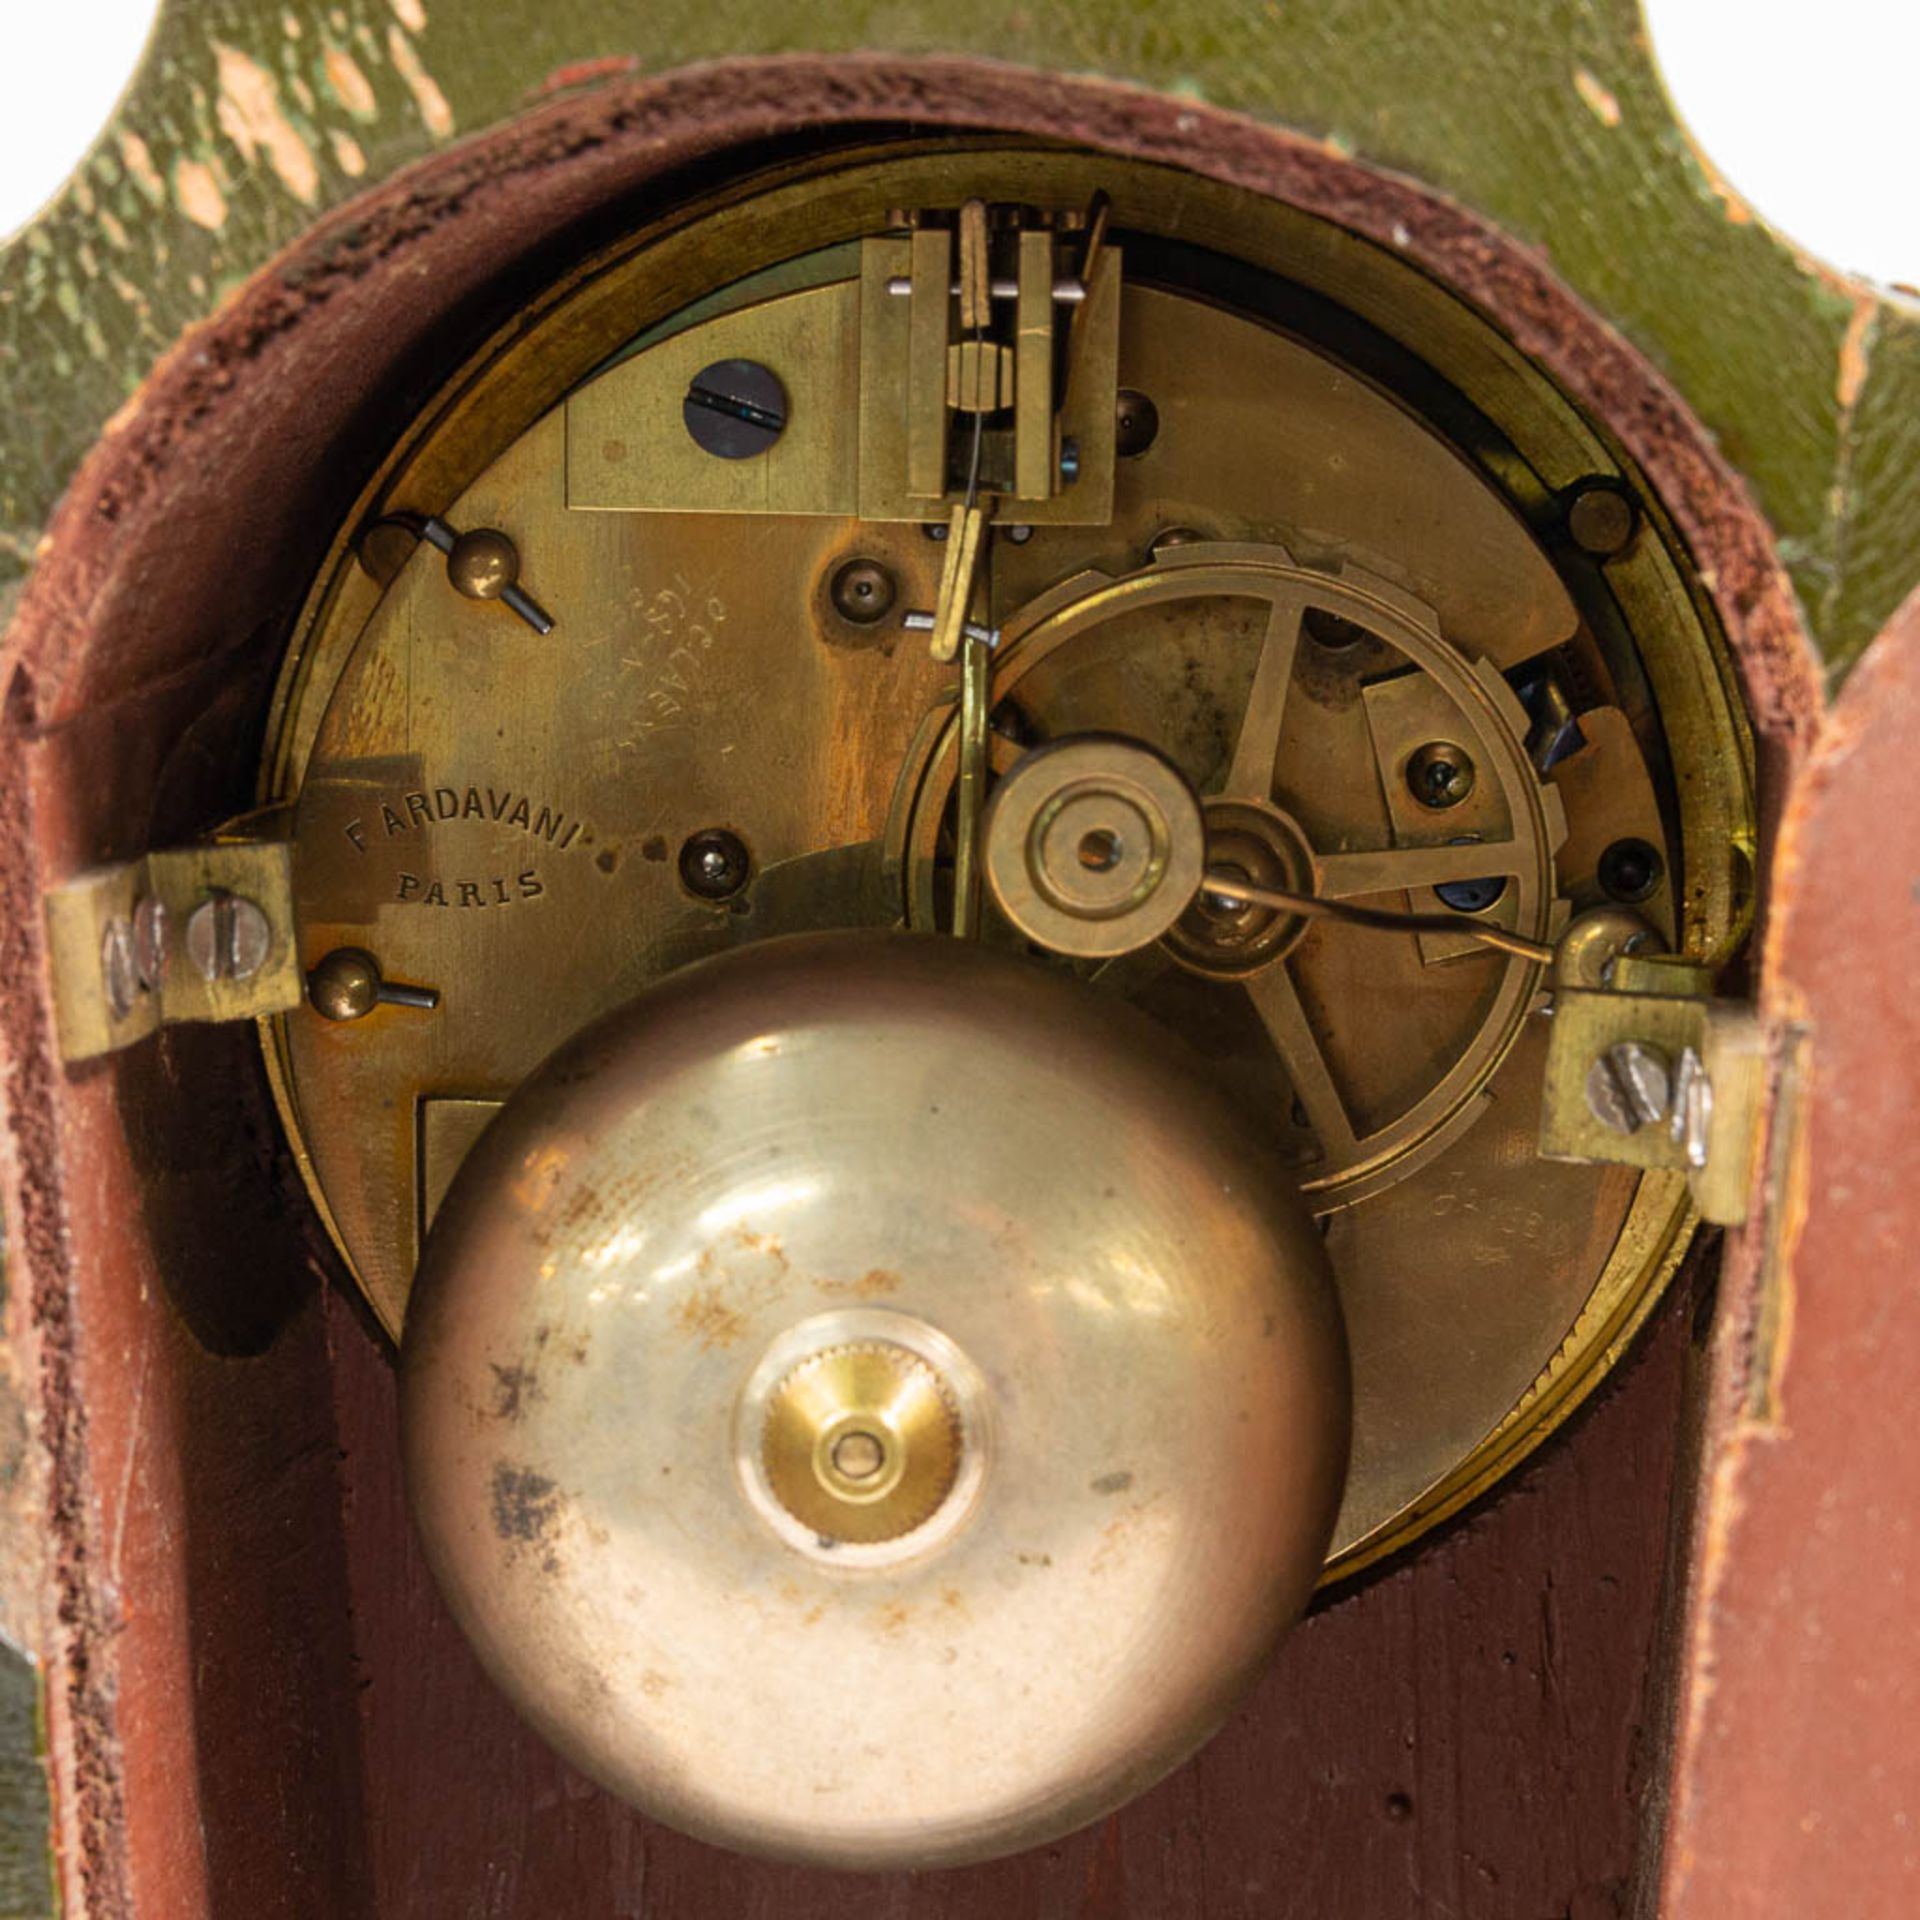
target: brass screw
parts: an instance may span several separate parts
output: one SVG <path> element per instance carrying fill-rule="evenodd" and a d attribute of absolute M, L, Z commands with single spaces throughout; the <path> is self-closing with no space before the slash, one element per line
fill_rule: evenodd
<path fill-rule="evenodd" d="M 356 557 L 364 571 L 383 588 L 391 585 L 415 550 L 421 537 L 420 523 L 394 514 L 376 520 L 361 533 L 356 544 Z"/>
<path fill-rule="evenodd" d="M 1660 936 L 1644 917 L 1620 906 L 1593 907 L 1573 918 L 1556 943 L 1553 977 L 1556 986 L 1595 990 L 1611 985 L 1616 960 L 1625 955 L 1657 950 Z"/>
<path fill-rule="evenodd" d="M 449 582 L 464 596 L 478 600 L 500 599 L 519 578 L 519 556 L 512 539 L 498 529 L 472 529 L 457 536 L 445 559 Z"/>

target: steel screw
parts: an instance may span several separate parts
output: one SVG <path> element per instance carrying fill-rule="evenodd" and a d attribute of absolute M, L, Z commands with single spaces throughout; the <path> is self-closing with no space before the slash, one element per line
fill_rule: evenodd
<path fill-rule="evenodd" d="M 1626 1135 L 1667 1119 L 1672 1099 L 1671 1075 L 1666 1057 L 1658 1050 L 1642 1042 L 1630 1040 L 1614 1044 L 1592 1062 L 1586 1082 L 1586 1098 L 1592 1115 L 1611 1130 Z"/>
<path fill-rule="evenodd" d="M 144 895 L 135 904 L 132 920 L 134 958 L 141 985 L 151 990 L 161 986 L 166 971 L 168 918 L 164 904 L 156 895 Z"/>
<path fill-rule="evenodd" d="M 689 837 L 680 850 L 678 868 L 683 885 L 696 896 L 709 900 L 723 900 L 739 892 L 751 874 L 751 857 L 741 837 L 727 829 L 717 828 L 699 831 Z"/>
<path fill-rule="evenodd" d="M 267 958 L 272 945 L 270 924 L 261 908 L 249 899 L 224 892 L 216 892 L 194 909 L 186 924 L 185 943 L 190 960 L 209 983 L 224 979 L 244 981 L 256 974 Z"/>
<path fill-rule="evenodd" d="M 1438 898 L 1451 909 L 1464 913 L 1479 913 L 1488 910 L 1503 897 L 1507 889 L 1507 879 L 1503 876 L 1496 875 L 1460 881 L 1440 883 L 1433 888 Z M 1481 836 L 1470 834 L 1455 837 L 1451 845 L 1475 844 Z"/>
<path fill-rule="evenodd" d="M 1664 864 L 1658 851 L 1646 841 L 1630 837 L 1615 841 L 1603 851 L 1597 865 L 1597 876 L 1604 891 L 1613 899 L 1630 903 L 1639 903 L 1649 898 L 1657 888 L 1664 872 Z"/>
<path fill-rule="evenodd" d="M 896 586 L 892 573 L 877 561 L 862 558 L 847 561 L 835 571 L 830 586 L 830 597 L 837 612 L 851 623 L 866 625 L 880 621 L 894 605 Z"/>
<path fill-rule="evenodd" d="M 1670 1139 L 1684 1152 L 1688 1166 L 1695 1169 L 1705 1168 L 1708 1160 L 1708 1138 L 1711 1126 L 1713 1095 L 1710 1078 L 1698 1053 L 1690 1046 L 1683 1050 L 1673 1085 L 1673 1108 L 1669 1128 Z"/>
<path fill-rule="evenodd" d="M 743 358 L 712 363 L 693 377 L 683 404 L 683 420 L 690 435 L 704 451 L 729 461 L 750 458 L 765 452 L 777 441 L 787 424 L 788 400 L 779 378 L 764 365 Z"/>
<path fill-rule="evenodd" d="M 1613 557 L 1626 548 L 1636 529 L 1636 514 L 1632 500 L 1620 487 L 1608 481 L 1598 480 L 1582 484 L 1567 506 L 1567 527 L 1574 544 L 1590 556 L 1603 559 Z"/>
<path fill-rule="evenodd" d="M 1364 627 L 1322 608 L 1308 607 L 1302 615 L 1302 632 L 1319 648 L 1338 655 L 1373 638 Z"/>
<path fill-rule="evenodd" d="M 107 922 L 102 935 L 101 964 L 103 985 L 108 1006 L 115 1019 L 125 1019 L 131 1011 L 140 987 L 134 952 L 133 926 L 125 916 L 115 916 Z"/>
<path fill-rule="evenodd" d="M 1116 398 L 1116 428 L 1115 451 L 1122 458 L 1133 458 L 1145 453 L 1155 442 L 1159 429 L 1159 417 L 1156 405 L 1148 395 L 1135 390 L 1121 389 Z"/>
<path fill-rule="evenodd" d="M 1422 746 L 1411 757 L 1407 765 L 1406 778 L 1409 790 L 1422 805 L 1437 810 L 1452 807 L 1467 798 L 1475 784 L 1475 764 L 1462 749 L 1448 742 L 1434 741 Z"/>

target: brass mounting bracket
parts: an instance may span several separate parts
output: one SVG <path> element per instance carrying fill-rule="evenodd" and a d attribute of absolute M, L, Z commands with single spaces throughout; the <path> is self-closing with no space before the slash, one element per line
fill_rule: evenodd
<path fill-rule="evenodd" d="M 1746 1220 L 1768 1083 L 1769 1036 L 1753 1006 L 1710 997 L 1703 985 L 1687 991 L 1646 990 L 1651 972 L 1670 984 L 1703 972 L 1680 961 L 1642 963 L 1622 977 L 1623 958 L 1608 988 L 1561 988 L 1553 1001 L 1539 1137 L 1542 1158 L 1684 1172 L 1701 1216 L 1714 1224 L 1733 1225 Z"/>
<path fill-rule="evenodd" d="M 999 496 L 1003 516 L 1037 523 L 1102 524 L 1111 516 L 1116 427 L 1121 260 L 1118 248 L 1104 243 L 1104 206 L 1091 217 L 1086 233 L 1037 226 L 989 231 L 989 209 L 969 202 L 951 228 L 932 213 L 913 213 L 911 231 L 863 242 L 859 371 L 861 428 L 859 517 L 873 521 L 926 516 L 938 505 L 977 492 Z M 1011 248 L 1011 272 L 995 278 L 989 252 L 997 243 Z M 987 425 L 988 417 L 1009 415 L 1012 425 Z M 1068 271 L 1067 254 L 1076 256 L 1079 273 Z"/>
<path fill-rule="evenodd" d="M 227 841 L 148 853 L 133 860 L 84 872 L 46 895 L 46 921 L 60 1051 L 65 1061 L 81 1061 L 127 1047 L 166 1023 L 239 1020 L 285 1011 L 301 1003 L 306 985 L 297 959 L 291 891 L 292 846 L 284 841 Z"/>

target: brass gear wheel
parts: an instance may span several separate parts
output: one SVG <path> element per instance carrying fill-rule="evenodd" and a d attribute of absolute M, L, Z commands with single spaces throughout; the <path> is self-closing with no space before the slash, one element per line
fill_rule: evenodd
<path fill-rule="evenodd" d="M 1161 546 L 1148 566 L 1119 576 L 1083 572 L 1032 600 L 1003 622 L 993 678 L 996 766 L 1006 771 L 1025 749 L 1078 731 L 1112 731 L 1151 741 L 1179 765 L 1205 797 L 1210 858 L 1273 886 L 1438 912 L 1450 906 L 1544 943 L 1565 923 L 1554 858 L 1567 833 L 1559 791 L 1539 778 L 1525 750 L 1526 714 L 1499 671 L 1448 643 L 1431 608 L 1371 573 L 1303 567 L 1279 546 L 1193 541 Z M 1321 1212 L 1365 1199 L 1430 1161 L 1483 1112 L 1485 1089 L 1538 998 L 1539 967 L 1430 934 L 1407 936 L 1397 961 L 1384 964 L 1382 937 L 1202 900 L 1155 948 L 1108 965 L 1095 978 L 1162 1012 L 1210 1052 L 1250 1052 L 1245 1027 L 1195 1011 L 1194 981 L 1249 1003 L 1273 1059 L 1300 1143 L 1301 1187 Z M 955 774 L 954 726 L 928 729 L 895 831 L 909 925 L 940 925 L 941 846 Z M 1379 989 L 1394 966 L 1421 976 L 1387 1021 L 1355 1021 L 1342 1006 L 1360 985 Z M 1161 996 L 1164 974 L 1193 975 L 1183 991 Z M 1413 1083 L 1403 1065 L 1439 1063 Z"/>

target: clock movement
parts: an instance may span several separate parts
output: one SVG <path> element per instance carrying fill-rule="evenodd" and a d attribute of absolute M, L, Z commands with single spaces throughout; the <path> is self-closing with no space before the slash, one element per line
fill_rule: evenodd
<path fill-rule="evenodd" d="M 119 1610 L 171 1645 L 123 1580 L 123 1557 L 186 1583 L 206 1725 L 226 1725 L 262 1658 L 384 1787 L 289 1855 L 333 1886 L 325 1911 L 496 1911 L 424 1888 L 493 1806 L 589 1805 L 608 1836 L 688 1834 L 830 1891 L 943 1868 L 1037 1875 L 1167 1803 L 1154 1785 L 1318 1670 L 1333 1706 L 1300 1745 L 1320 1793 L 1344 1792 L 1338 1703 L 1417 1671 L 1514 1672 L 1516 1628 L 1417 1659 L 1386 1623 L 1400 1593 L 1465 1637 L 1481 1592 L 1521 1596 L 1543 1698 L 1614 1661 L 1565 1778 L 1618 1780 L 1631 1715 L 1708 1735 L 1646 1690 L 1716 1575 L 1690 1563 L 1685 1481 L 1792 1336 L 1776 1275 L 1804 1197 L 1818 1021 L 1755 986 L 1789 949 L 1790 796 L 1824 700 L 1766 524 L 1665 379 L 1498 226 L 1349 153 L 1160 94 L 969 62 L 871 55 L 738 64 L 658 82 L 596 70 L 318 227 L 155 374 L 164 425 L 111 427 L 22 605 L 8 700 L 40 1010 L 16 1029 L 19 1236 L 48 1355 L 59 1287 L 98 1285 L 166 1331 L 159 1398 L 181 1433 L 187 1544 L 126 1516 L 153 1493 L 143 1397 L 49 1383 L 130 1461 L 109 1530 L 48 1563 L 77 1647 Z M 150 1911 L 219 1911 L 220 1887 L 270 1883 L 241 1822 L 197 1813 L 222 1859 Z M 132 1207 L 49 1200 L 64 1101 Z M 624 1911 L 621 1870 L 574 1863 L 497 1911 Z M 1410 1822 L 1414 1724 L 1372 1701 L 1383 1821 Z M 1690 1363 L 1725 1238 L 1738 1390 Z M 133 1858 L 69 1791 L 65 1845 L 111 1880 Z M 55 1727 L 70 1756 L 114 1721 L 82 1672 Z M 1570 1489 L 1523 1553 L 1500 1531 L 1558 1471 Z M 93 1485 L 76 1429 L 47 1413 L 61 1485 Z M 1578 1581 L 1593 1646 L 1565 1656 L 1554 1595 Z M 1342 1621 L 1379 1622 L 1340 1682 L 1326 1650 Z M 441 1711 L 486 1734 L 429 1759 Z M 88 1240 L 111 1217 L 138 1221 L 134 1254 Z M 1356 1865 L 1352 1912 L 1397 1911 Z M 1074 1912 L 1057 1886 L 998 1911 Z"/>

